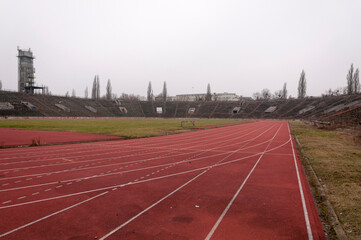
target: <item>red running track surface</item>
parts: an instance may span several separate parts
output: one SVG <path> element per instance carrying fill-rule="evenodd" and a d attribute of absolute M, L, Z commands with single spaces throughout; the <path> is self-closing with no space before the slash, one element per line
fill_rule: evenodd
<path fill-rule="evenodd" d="M 299 159 L 286 121 L 262 121 L 252 123 L 151 138 L 121 141 L 113 141 L 16 149 L 0 149 L 0 238 L 9 239 L 260 239 L 326 239 Z"/>
<path fill-rule="evenodd" d="M 48 144 L 62 143 L 81 142 L 95 141 L 102 140 L 121 139 L 122 137 L 106 135 L 97 134 L 81 133 L 69 132 L 47 131 L 23 130 L 19 130 L 11 128 L 0 128 L 0 147 L 13 146 L 27 145 L 31 145 L 33 140 L 40 140 L 41 145 Z"/>

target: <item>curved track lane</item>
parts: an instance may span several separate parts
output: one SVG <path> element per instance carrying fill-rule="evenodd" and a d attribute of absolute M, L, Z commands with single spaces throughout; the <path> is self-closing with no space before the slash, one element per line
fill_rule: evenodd
<path fill-rule="evenodd" d="M 0 149 L 0 237 L 6 239 L 325 239 L 315 206 L 289 130 L 288 122 L 283 121 L 263 121 L 259 122 L 159 137 L 135 140 L 102 142 L 56 146 L 50 146 L 27 149 Z"/>

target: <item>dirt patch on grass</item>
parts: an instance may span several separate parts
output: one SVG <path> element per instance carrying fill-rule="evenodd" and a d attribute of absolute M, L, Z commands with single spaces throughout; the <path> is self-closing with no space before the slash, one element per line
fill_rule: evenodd
<path fill-rule="evenodd" d="M 320 183 L 324 189 L 327 197 L 334 209 L 337 216 L 340 221 L 343 228 L 349 239 L 361 239 L 361 207 L 361 149 L 355 139 L 355 135 L 350 133 L 326 130 L 317 128 L 298 121 L 291 122 L 294 135 L 298 138 L 312 167 L 314 170 Z"/>

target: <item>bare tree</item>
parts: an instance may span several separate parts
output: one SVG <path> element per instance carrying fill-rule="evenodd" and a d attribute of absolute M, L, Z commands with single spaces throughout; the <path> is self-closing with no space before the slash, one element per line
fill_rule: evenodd
<path fill-rule="evenodd" d="M 96 95 L 97 89 L 96 91 L 97 85 L 97 83 L 96 78 L 97 80 L 96 75 L 94 78 L 92 90 L 92 99 L 96 99 Z"/>
<path fill-rule="evenodd" d="M 284 83 L 282 91 L 282 96 L 280 96 L 284 99 L 287 99 L 287 95 L 288 91 L 287 90 L 287 83 Z"/>
<path fill-rule="evenodd" d="M 349 70 L 348 71 L 346 79 L 347 79 L 347 94 L 351 95 L 353 92 L 353 86 L 354 88 L 353 79 L 353 64 L 351 64 L 351 66 Z"/>
<path fill-rule="evenodd" d="M 149 81 L 147 92 L 147 101 L 153 101 L 153 92 L 152 88 L 151 81 Z"/>
<path fill-rule="evenodd" d="M 162 95 L 163 101 L 166 102 L 167 98 L 167 86 L 165 81 L 164 80 Z"/>
<path fill-rule="evenodd" d="M 339 95 L 343 94 L 344 90 L 343 88 L 338 88 L 334 89 L 334 90 L 330 88 L 331 89 L 326 90 L 324 94 L 321 95 L 324 96 L 341 96 Z"/>
<path fill-rule="evenodd" d="M 99 75 L 97 75 L 96 88 L 96 99 L 100 99 L 100 86 L 99 79 Z"/>
<path fill-rule="evenodd" d="M 353 64 L 351 64 L 351 66 L 348 72 L 347 77 L 347 94 L 350 95 L 354 93 L 354 82 L 353 84 L 354 76 L 354 71 Z"/>
<path fill-rule="evenodd" d="M 263 89 L 261 94 L 263 99 L 270 99 L 271 97 L 271 93 L 269 89 L 265 88 L 266 89 Z"/>
<path fill-rule="evenodd" d="M 135 101 L 139 101 L 141 98 L 142 97 L 138 95 L 130 94 L 122 93 L 120 97 L 119 98 L 119 99 L 124 100 Z"/>
<path fill-rule="evenodd" d="M 65 95 L 65 97 L 69 97 L 69 91 L 67 91 Z"/>
<path fill-rule="evenodd" d="M 49 90 L 48 86 L 44 86 L 43 90 L 43 94 L 46 95 L 51 95 L 49 91 Z"/>
<path fill-rule="evenodd" d="M 75 89 L 72 89 L 72 97 L 76 97 L 76 94 Z"/>
<path fill-rule="evenodd" d="M 106 99 L 110 100 L 112 97 L 112 88 L 111 83 L 109 78 L 107 83 L 106 90 Z"/>
<path fill-rule="evenodd" d="M 359 69 L 357 68 L 354 74 L 353 79 L 353 93 L 357 94 L 360 90 L 359 74 Z"/>
<path fill-rule="evenodd" d="M 303 99 L 306 95 L 306 79 L 304 70 L 302 70 L 301 75 L 299 80 L 298 91 L 298 98 Z"/>
<path fill-rule="evenodd" d="M 207 87 L 207 91 L 205 99 L 207 101 L 211 101 L 212 100 L 212 96 L 210 84 L 208 83 Z"/>
<path fill-rule="evenodd" d="M 2 90 L 2 81 L 0 79 L 0 90 Z"/>
<path fill-rule="evenodd" d="M 87 100 L 88 96 L 88 87 L 86 87 L 85 92 L 85 97 Z"/>
<path fill-rule="evenodd" d="M 257 92 L 255 93 L 253 93 L 253 98 L 256 100 L 258 100 L 262 98 L 261 93 Z"/>
<path fill-rule="evenodd" d="M 273 98 L 278 99 L 282 98 L 283 94 L 283 91 L 282 90 L 279 90 L 275 91 L 275 92 L 273 96 Z"/>

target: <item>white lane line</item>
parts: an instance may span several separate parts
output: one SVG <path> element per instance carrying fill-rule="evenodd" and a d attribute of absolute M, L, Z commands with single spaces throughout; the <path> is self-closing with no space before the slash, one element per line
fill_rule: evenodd
<path fill-rule="evenodd" d="M 122 224 L 108 233 L 104 236 L 100 238 L 100 240 L 104 240 L 105 239 L 123 227 L 137 218 L 149 210 L 163 201 L 181 189 L 198 178 L 202 175 L 208 171 L 206 170 L 205 170 L 199 174 L 176 189 L 162 198 L 145 209 L 139 213 Z"/>
<path fill-rule="evenodd" d="M 228 135 L 221 134 L 222 135 L 222 137 L 214 138 L 212 139 L 219 139 L 226 138 L 232 135 L 239 134 L 239 132 L 236 133 L 235 134 L 233 130 L 232 134 L 228 134 Z M 185 148 L 182 150 L 186 149 L 190 149 L 196 147 L 207 145 L 208 143 L 206 144 L 199 144 L 195 146 L 192 145 L 192 147 Z M 49 166 L 54 166 L 54 164 L 46 164 L 48 165 L 43 165 L 31 167 L 32 168 L 42 167 Z M 247 134 L 239 136 L 240 137 L 234 138 L 237 139 L 241 138 L 255 131 L 260 130 L 258 129 L 255 130 L 247 133 Z M 210 136 L 206 136 L 203 138 L 207 138 L 206 142 L 208 141 L 209 137 Z M 106 161 L 110 159 L 117 159 L 115 158 L 105 158 Z M 140 155 L 144 155 L 142 154 L 135 154 L 135 156 Z M 20 169 L 30 169 L 28 168 L 17 168 Z M 162 149 L 162 147 L 157 147 L 160 149 Z M 245 132 L 246 130 L 242 131 L 240 132 Z M 167 152 L 168 150 L 164 151 L 162 152 Z M 96 164 L 94 163 L 90 164 L 92 165 Z M 123 158 L 123 156 L 119 157 L 122 158 Z M 80 161 L 83 162 L 87 162 L 85 161 Z M 235 139 L 231 139 L 232 141 Z M 96 155 L 100 155 L 102 154 L 98 154 Z M 91 161 L 95 161 L 97 160 L 93 160 Z M 67 163 L 66 164 L 70 164 L 71 163 Z M 217 134 L 217 135 L 221 135 L 219 134 Z M 226 141 L 227 142 L 231 140 Z M 65 163 L 64 163 L 61 165 L 65 164 Z M 201 141 L 204 142 L 206 141 Z M 172 144 L 175 145 L 177 144 Z M 14 170 L 17 171 L 19 170 Z M 197 142 L 199 142 L 198 140 Z M 78 161 L 77 163 L 79 163 Z M 11 170 L 13 170 L 12 168 Z"/>
<path fill-rule="evenodd" d="M 12 200 L 7 201 L 1 203 L 3 204 L 6 204 L 12 202 Z"/>
<path fill-rule="evenodd" d="M 52 190 L 50 187 L 49 189 L 43 190 L 46 192 Z"/>
<path fill-rule="evenodd" d="M 210 168 L 215 167 L 217 167 L 236 162 L 253 157 L 260 155 L 262 153 L 257 153 L 259 154 L 255 154 L 248 156 L 236 159 L 218 164 L 216 166 L 212 166 L 212 165 L 199 168 L 185 171 L 176 173 L 148 179 L 142 181 L 134 182 L 129 182 L 125 184 L 115 185 L 116 186 L 111 186 L 95 189 L 69 194 L 56 197 L 49 198 L 43 199 L 17 204 L 1 207 L 0 208 L 1 209 L 20 206 L 40 202 L 58 199 L 68 197 L 99 191 L 103 190 L 107 190 L 116 187 L 123 187 L 129 185 L 140 183 L 148 182 L 171 177 L 185 174 Z M 287 144 L 290 140 L 289 138 L 289 140 L 282 144 L 267 151 L 268 152 L 272 151 L 281 147 Z"/>
<path fill-rule="evenodd" d="M 64 186 L 62 185 L 58 185 L 60 186 L 56 186 L 55 188 L 60 188 Z"/>
<path fill-rule="evenodd" d="M 2 186 L 6 186 L 10 184 L 11 183 L 4 183 L 6 184 L 2 184 Z"/>
<path fill-rule="evenodd" d="M 303 191 L 302 183 L 301 183 L 299 171 L 297 164 L 294 147 L 292 139 L 291 140 L 291 144 L 292 148 L 294 162 L 297 175 L 298 184 L 301 198 L 303 210 L 308 237 L 309 240 L 313 240 L 313 236 L 309 218 L 309 216 L 307 208 Z M 292 138 L 290 129 L 288 123 L 288 127 L 290 138 L 291 138 Z"/>
<path fill-rule="evenodd" d="M 44 217 L 36 220 L 27 224 L 24 225 L 12 230 L 7 232 L 0 235 L 0 238 L 8 235 L 19 230 L 29 226 L 46 219 L 63 212 L 75 207 L 82 204 L 92 200 L 101 196 L 108 193 L 108 191 L 104 192 L 88 199 L 73 205 L 58 211 Z"/>
<path fill-rule="evenodd" d="M 26 196 L 23 196 L 16 198 L 20 200 L 21 199 L 27 198 L 26 197 Z"/>
<path fill-rule="evenodd" d="M 272 141 L 275 137 L 281 128 L 282 127 L 282 123 L 281 125 L 277 131 L 271 139 L 267 146 L 260 156 L 247 176 L 244 180 L 239 188 L 232 198 L 212 228 L 206 237 L 205 240 L 209 240 L 211 238 L 221 222 L 233 203 L 238 196 L 241 191 L 251 175 L 258 164 L 267 150 L 270 145 Z"/>
<path fill-rule="evenodd" d="M 119 226 L 111 231 L 100 239 L 100 240 L 104 240 L 105 239 L 114 233 L 143 214 L 167 198 L 175 193 L 199 177 L 207 172 L 215 166 L 221 165 L 222 161 L 223 161 L 234 153 L 231 153 L 216 163 L 209 166 L 202 172 L 181 186 L 161 199 L 151 205 L 147 208 L 142 211 Z M 264 154 L 267 150 L 272 141 L 275 137 L 281 128 L 282 124 L 281 125 L 278 129 L 274 135 L 270 140 L 266 148 L 262 153 L 257 162 L 251 171 L 252 172 Z M 251 172 L 247 178 L 250 177 Z M 134 180 L 138 182 L 138 179 Z M 242 149 L 241 147 L 239 150 Z M 160 170 L 156 171 L 159 172 L 159 171 Z"/>
<path fill-rule="evenodd" d="M 174 164 L 170 165 L 169 163 L 165 164 L 159 165 L 154 166 L 136 169 L 131 170 L 122 172 L 117 172 L 109 174 L 104 175 L 102 176 L 112 175 L 116 175 L 131 172 L 136 171 L 140 171 L 148 169 L 156 168 L 164 166 L 168 166 L 168 168 L 169 168 L 175 165 Z M 13 188 L 0 190 L 0 192 L 5 191 L 9 191 L 23 189 L 34 187 L 49 185 L 56 184 L 58 183 L 58 181 L 56 182 L 51 182 L 40 184 L 30 185 L 22 187 Z M 209 157 L 213 157 L 222 155 L 225 153 L 219 153 L 213 155 L 201 157 L 193 159 L 192 160 L 192 161 L 196 161 L 209 158 Z M 77 179 L 72 179 L 64 181 L 64 182 L 77 181 L 94 178 L 99 177 L 101 177 L 97 175 L 93 175 L 93 176 Z M 186 160 L 183 160 L 178 163 L 182 163 Z M 153 175 L 157 172 L 153 172 L 152 175 Z"/>
<path fill-rule="evenodd" d="M 211 149 L 212 150 L 220 147 L 229 141 L 233 141 L 236 139 L 238 139 L 250 134 L 251 133 L 260 129 L 256 129 L 256 130 L 249 132 L 234 139 L 229 140 L 225 142 L 221 145 L 218 145 L 218 146 Z M 173 152 L 168 152 L 167 154 L 163 156 L 157 157 L 149 158 L 145 160 L 138 160 L 138 163 L 157 159 L 167 157 L 166 155 L 171 154 Z M 119 165 L 119 163 L 114 163 L 116 164 L 109 164 L 100 166 L 92 167 L 88 168 L 97 168 L 109 166 L 114 165 Z M 71 171 L 69 170 L 64 170 L 62 171 L 53 172 L 51 173 L 47 173 L 50 174 L 57 173 Z M 25 176 L 20 176 L 18 177 L 11 177 L 3 179 L 0 179 L 1 180 L 16 178 L 23 177 L 27 177 Z M 186 155 L 190 153 L 189 152 L 185 153 L 174 155 L 176 156 Z M 252 139 L 248 139 L 248 140 L 241 142 L 239 142 L 241 143 L 253 140 Z M 232 151 L 228 151 L 224 153 L 223 152 L 220 154 L 225 154 Z M 188 148 L 181 149 L 184 150 L 186 150 L 190 148 L 189 146 Z M 235 145 L 236 144 L 231 144 L 227 146 Z M 33 175 L 26 175 L 29 176 L 35 176 Z M 210 151 L 210 150 L 206 150 L 206 152 Z M 38 176 L 38 178 L 41 177 L 43 176 Z M 120 163 L 123 164 L 127 164 L 125 163 Z M 195 152 L 200 152 L 198 151 L 197 151 Z M 198 156 L 196 155 L 195 155 L 193 156 Z M 237 144 L 238 144 L 240 143 L 236 143 Z M 189 151 L 191 151 L 190 149 Z"/>
<path fill-rule="evenodd" d="M 36 192 L 31 195 L 36 195 L 40 193 L 38 192 Z"/>

